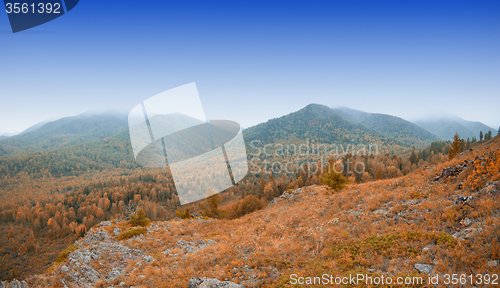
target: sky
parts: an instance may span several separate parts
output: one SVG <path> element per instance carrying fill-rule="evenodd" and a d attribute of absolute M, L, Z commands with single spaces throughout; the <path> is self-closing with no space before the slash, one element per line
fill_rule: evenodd
<path fill-rule="evenodd" d="M 500 122 L 500 1 L 346 1 L 138 1 L 84 0 L 65 15 L 45 24 L 22 32 L 12 33 L 6 12 L 0 14 L 0 132 L 19 132 L 41 121 L 75 115 L 91 110 L 117 110 L 127 112 L 143 101 L 161 92 L 192 82 L 196 83 L 207 118 L 238 121 L 245 128 L 298 110 L 312 102 L 332 107 L 344 106 L 370 112 L 385 113 L 412 120 L 433 113 L 451 113 L 468 120 L 480 121 L 496 129 Z"/>

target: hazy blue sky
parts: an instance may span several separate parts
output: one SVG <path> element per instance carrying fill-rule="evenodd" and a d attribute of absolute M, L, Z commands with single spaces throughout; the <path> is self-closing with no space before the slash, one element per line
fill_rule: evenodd
<path fill-rule="evenodd" d="M 143 100 L 168 89 L 195 81 L 208 118 L 234 120 L 246 127 L 295 111 L 310 103 L 349 107 L 372 112 L 388 113 L 405 118 L 414 118 L 435 111 L 445 111 L 470 120 L 479 120 L 493 127 L 500 126 L 500 1 L 301 1 L 179 1 L 83 0 L 69 13 L 44 25 L 16 34 L 11 32 L 6 13 L 0 13 L 0 131 L 15 132 L 46 119 L 74 115 L 93 109 L 128 111 Z"/>

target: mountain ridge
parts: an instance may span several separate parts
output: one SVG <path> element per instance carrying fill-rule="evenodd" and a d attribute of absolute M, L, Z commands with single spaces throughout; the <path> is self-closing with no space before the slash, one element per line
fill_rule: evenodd
<path fill-rule="evenodd" d="M 469 121 L 454 115 L 448 115 L 442 116 L 430 117 L 426 119 L 421 119 L 413 121 L 414 124 L 419 126 L 436 135 L 443 140 L 452 140 L 456 132 L 459 134 L 460 138 L 465 139 L 475 137 L 479 140 L 479 134 L 481 130 L 485 134 L 489 131 L 495 132 L 496 130 L 478 121 Z"/>
<path fill-rule="evenodd" d="M 331 108 L 337 112 L 338 111 L 345 117 L 353 121 L 364 125 L 374 130 L 382 135 L 399 141 L 408 145 L 420 148 L 427 146 L 434 141 L 440 140 L 439 137 L 424 129 L 408 121 L 398 117 L 390 115 L 378 113 L 371 113 L 345 107 Z"/>

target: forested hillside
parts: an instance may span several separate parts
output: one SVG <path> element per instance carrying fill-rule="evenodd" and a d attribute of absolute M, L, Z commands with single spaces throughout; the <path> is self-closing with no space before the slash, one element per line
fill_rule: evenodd
<path fill-rule="evenodd" d="M 128 124 L 126 115 L 115 113 L 103 113 L 101 114 L 84 114 L 72 117 L 68 117 L 44 124 L 40 127 L 12 137 L 0 141 L 0 146 L 3 146 L 9 154 L 16 154 L 45 151 L 50 151 L 58 148 L 71 146 L 82 143 L 91 142 L 111 136 L 126 129 Z"/>
<path fill-rule="evenodd" d="M 363 125 L 356 123 L 345 118 L 339 113 L 323 105 L 315 104 L 311 104 L 296 112 L 260 124 L 249 128 L 244 131 L 245 141 L 248 143 L 254 140 L 261 141 L 256 145 L 261 146 L 271 143 L 291 143 L 289 142 L 304 143 L 308 138 L 310 142 L 333 145 L 342 145 L 345 147 L 349 144 L 362 144 L 367 145 L 372 144 L 376 144 L 385 152 L 400 152 L 410 147 L 392 138 L 385 137 L 373 130 Z"/>
<path fill-rule="evenodd" d="M 478 137 L 478 136 L 482 130 L 483 134 L 492 131 L 493 134 L 496 130 L 480 122 L 467 121 L 461 118 L 454 116 L 450 116 L 446 117 L 436 117 L 428 119 L 420 120 L 413 122 L 417 125 L 438 136 L 443 140 L 452 140 L 455 134 L 458 133 L 461 137 L 465 139 L 469 138 Z"/>
<path fill-rule="evenodd" d="M 40 128 L 20 136 L 12 141 L 20 146 L 0 145 L 0 151 L 6 151 L 0 158 L 0 233 L 1 279 L 22 278 L 33 273 L 40 273 L 50 266 L 61 250 L 102 220 L 123 219 L 130 214 L 130 209 L 143 208 L 148 218 L 160 221 L 174 218 L 180 205 L 169 168 L 142 168 L 135 164 L 127 128 L 109 137 L 100 138 L 121 126 L 120 121 L 112 119 L 110 129 L 104 129 L 102 123 L 94 129 L 91 123 L 108 120 L 98 117 L 94 119 L 73 120 L 84 126 L 70 128 L 64 124 Z M 347 168 L 341 174 L 352 183 L 363 183 L 406 175 L 425 165 L 435 165 L 446 160 L 450 142 L 434 142 L 429 150 L 415 151 L 415 158 L 410 157 L 411 147 L 393 139 L 388 138 L 363 125 L 352 122 L 326 106 L 310 105 L 301 110 L 244 130 L 250 170 L 246 177 L 235 186 L 220 194 L 222 211 L 211 215 L 233 219 L 262 208 L 275 197 L 280 196 L 288 190 L 321 183 L 323 168 L 334 162 Z M 279 154 L 279 143 L 299 146 L 309 144 L 306 150 L 289 150 L 289 154 Z M 204 200 L 181 207 L 195 213 L 205 213 L 202 208 Z M 320 144 L 337 145 L 339 153 L 320 153 Z M 267 143 L 271 146 L 266 152 L 256 156 L 252 140 L 258 140 L 254 146 L 260 149 Z M 30 151 L 39 144 L 51 142 L 50 150 Z M 279 169 L 277 165 L 268 165 L 264 162 L 287 164 L 292 172 Z M 358 144 L 376 146 L 371 152 L 360 150 Z M 358 173 L 348 166 L 356 163 L 364 169 Z M 50 131 L 67 131 L 72 136 L 60 135 Z M 192 175 L 193 181 L 199 181 L 196 175 Z M 49 142 L 42 141 L 47 136 Z M 73 139 L 66 142 L 60 139 Z"/>
<path fill-rule="evenodd" d="M 341 115 L 350 120 L 364 125 L 386 137 L 397 140 L 404 144 L 418 148 L 422 148 L 428 146 L 431 142 L 440 140 L 440 138 L 424 129 L 410 122 L 395 116 L 375 113 L 369 113 L 344 107 L 333 109 L 341 114 Z"/>

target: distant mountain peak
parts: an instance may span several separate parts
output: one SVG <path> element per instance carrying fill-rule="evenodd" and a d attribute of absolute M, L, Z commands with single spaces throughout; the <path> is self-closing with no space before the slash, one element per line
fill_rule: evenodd
<path fill-rule="evenodd" d="M 455 115 L 449 114 L 445 114 L 441 115 L 434 115 L 428 118 L 422 118 L 419 120 L 412 122 L 417 125 L 433 133 L 439 137 L 444 140 L 452 140 L 456 132 L 459 134 L 460 138 L 465 139 L 475 137 L 479 140 L 479 134 L 481 130 L 484 134 L 489 131 L 495 132 L 496 130 L 478 121 L 469 121 Z"/>
<path fill-rule="evenodd" d="M 429 145 L 433 141 L 439 140 L 439 138 L 428 131 L 408 121 L 398 117 L 390 115 L 377 113 L 371 113 L 346 107 L 340 107 L 336 108 L 332 108 L 332 110 L 336 111 L 347 119 L 356 123 L 362 124 L 386 137 L 396 140 L 411 146 L 422 147 Z"/>

